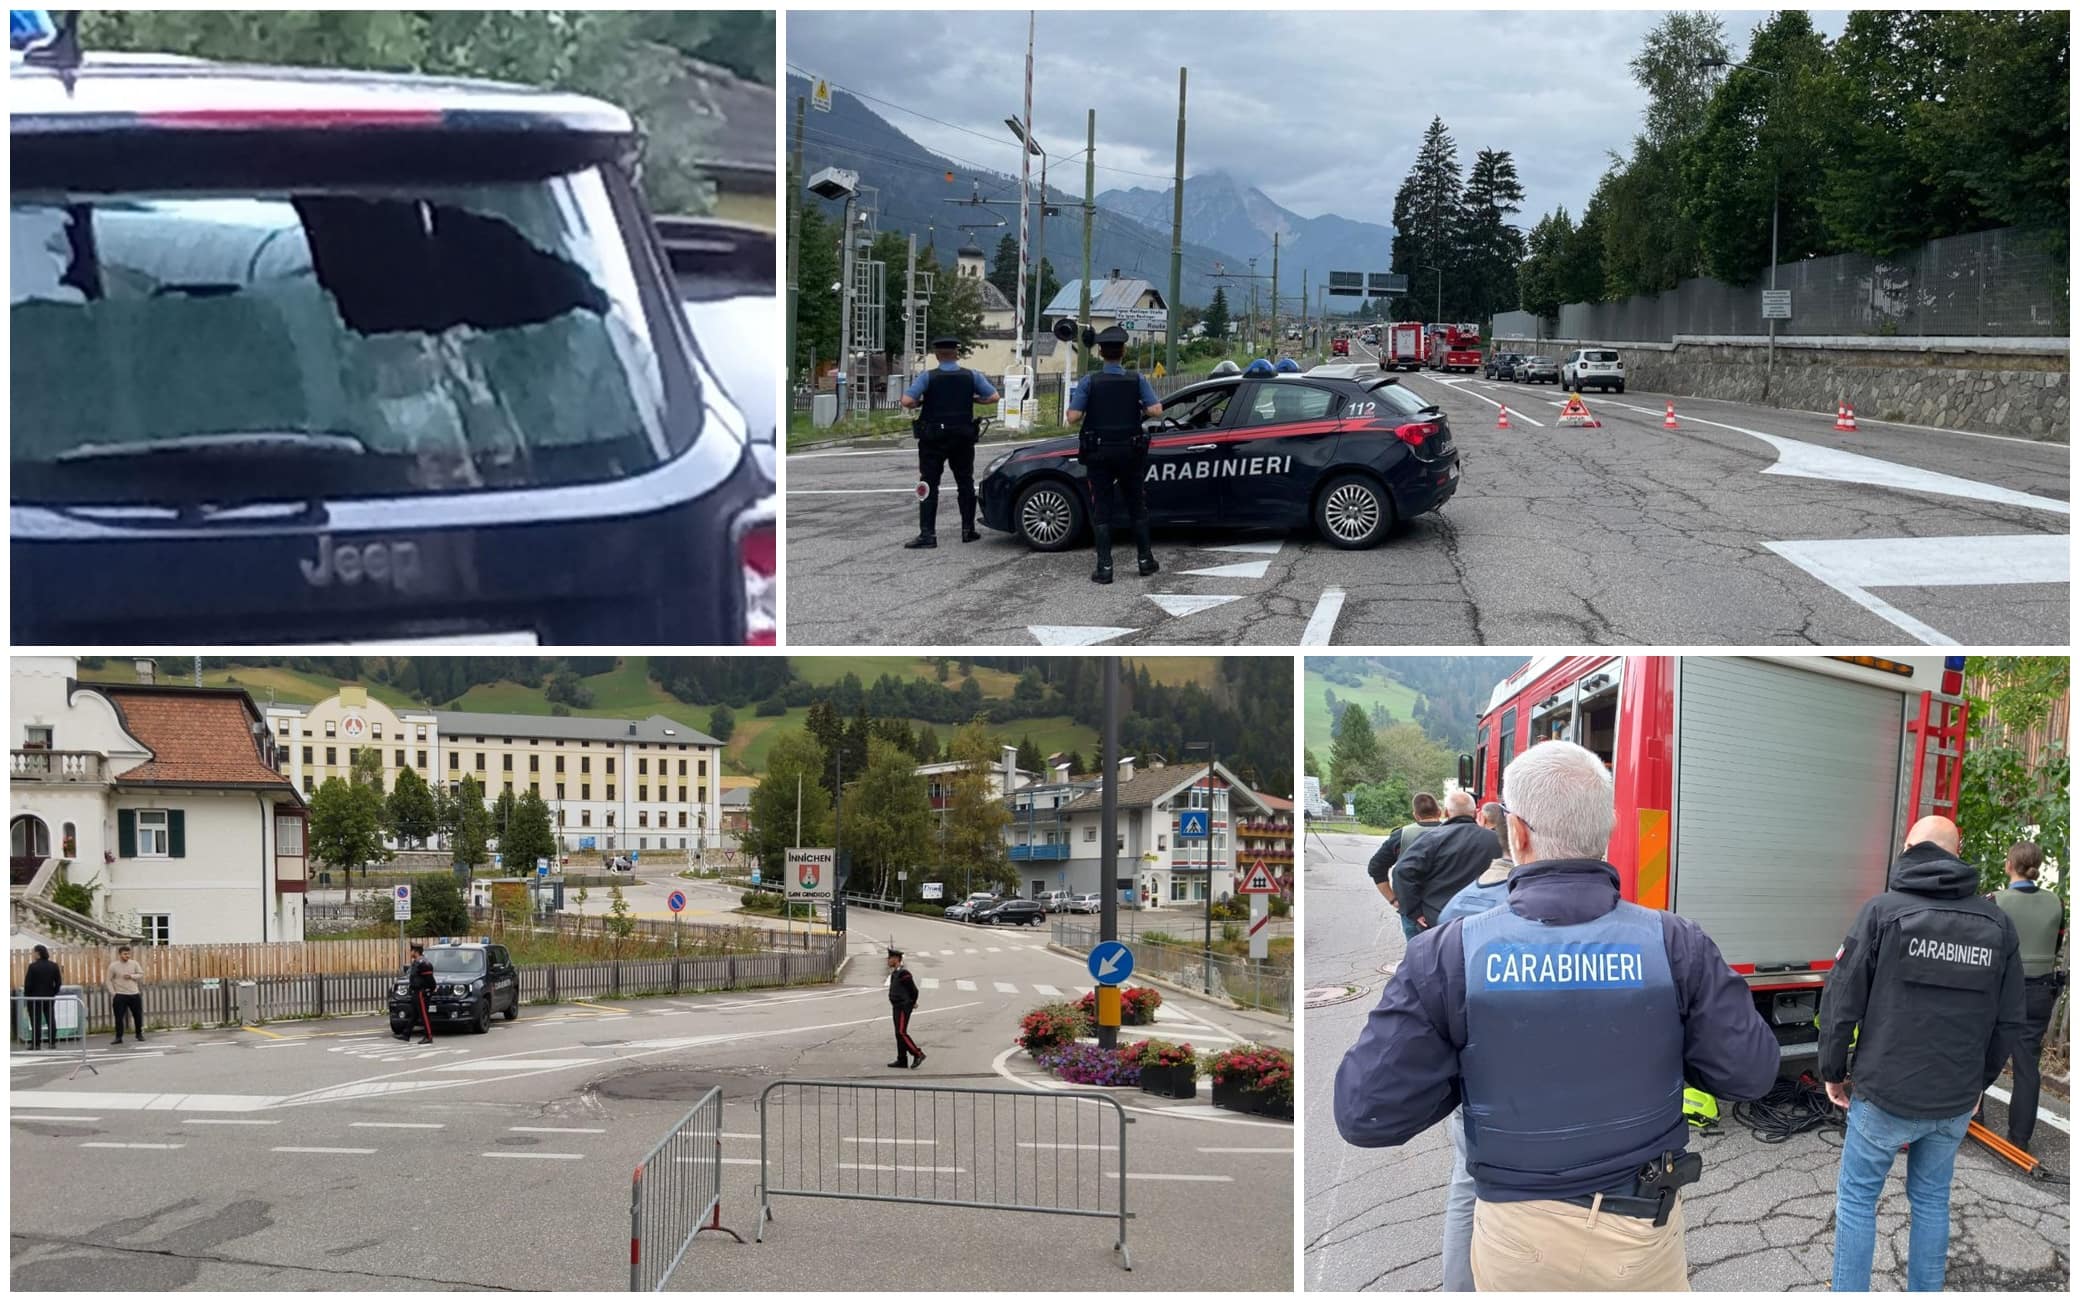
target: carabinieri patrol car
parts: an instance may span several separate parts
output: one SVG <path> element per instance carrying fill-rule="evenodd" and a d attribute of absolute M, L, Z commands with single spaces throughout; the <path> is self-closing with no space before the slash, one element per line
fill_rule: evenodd
<path fill-rule="evenodd" d="M 622 110 L 594 99 L 480 82 L 307 68 L 236 67 L 160 56 L 80 52 L 71 25 L 11 58 L 11 621 L 17 644 L 443 641 L 634 645 L 771 643 L 775 637 L 775 499 L 771 446 L 691 327 L 636 183 L 637 127 Z"/>
<path fill-rule="evenodd" d="M 1459 486 L 1460 463 L 1444 412 L 1391 377 L 1377 377 L 1368 366 L 1328 365 L 1304 373 L 1274 372 L 1267 363 L 1254 363 L 1249 371 L 1188 386 L 1163 400 L 1164 416 L 1147 424 L 1151 446 L 1145 482 L 1153 525 L 1289 529 L 1311 524 L 1325 541 L 1339 549 L 1363 549 L 1380 543 L 1397 523 L 1442 506 Z M 1063 551 L 1077 545 L 1087 530 L 1090 500 L 1074 436 L 1022 446 L 991 464 L 980 487 L 982 521 L 990 528 L 1016 534 L 1037 551 Z"/>

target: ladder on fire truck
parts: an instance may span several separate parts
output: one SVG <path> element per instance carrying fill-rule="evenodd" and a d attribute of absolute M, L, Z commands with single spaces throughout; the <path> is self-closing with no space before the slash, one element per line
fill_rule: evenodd
<path fill-rule="evenodd" d="M 1963 658 L 1950 656 L 1946 660 L 1938 689 L 1922 692 L 1915 719 L 1907 726 L 1914 743 L 1909 794 L 1909 823 L 1929 815 L 1940 815 L 1956 821 L 1968 721 L 1968 707 L 1963 694 Z"/>

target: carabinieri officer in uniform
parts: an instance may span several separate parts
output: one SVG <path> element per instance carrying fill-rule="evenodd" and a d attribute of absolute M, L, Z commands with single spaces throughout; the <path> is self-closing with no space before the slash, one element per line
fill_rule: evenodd
<path fill-rule="evenodd" d="M 939 365 L 914 377 L 900 401 L 904 409 L 921 409 L 915 427 L 919 456 L 919 535 L 904 547 L 912 549 L 936 548 L 936 516 L 942 471 L 949 466 L 955 478 L 963 542 L 977 541 L 980 536 L 974 525 L 976 502 L 973 473 L 974 453 L 981 432 L 972 407 L 998 400 L 998 392 L 984 375 L 960 366 L 961 340 L 943 335 L 930 343 Z"/>
<path fill-rule="evenodd" d="M 1148 576 L 1160 568 L 1151 550 L 1145 483 L 1150 442 L 1141 422 L 1161 416 L 1162 406 L 1146 376 L 1129 375 L 1121 363 L 1129 337 L 1125 330 L 1115 325 L 1097 334 L 1095 342 L 1104 364 L 1102 369 L 1085 376 L 1072 392 L 1066 411 L 1067 423 L 1079 429 L 1079 460 L 1085 467 L 1091 498 L 1091 521 L 1097 560 L 1091 581 L 1107 585 L 1113 581 L 1112 557 L 1113 501 L 1115 486 L 1123 498 L 1135 533 L 1139 575 Z"/>

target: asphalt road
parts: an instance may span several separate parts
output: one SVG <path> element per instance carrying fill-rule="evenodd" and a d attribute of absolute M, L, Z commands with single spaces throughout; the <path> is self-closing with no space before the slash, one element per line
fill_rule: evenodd
<path fill-rule="evenodd" d="M 1010 1045 L 1019 1013 L 1089 986 L 1081 961 L 1047 950 L 1045 931 L 994 932 L 923 918 L 877 915 L 857 921 L 850 962 L 839 985 L 671 999 L 529 1007 L 482 1038 L 462 1034 L 423 1048 L 398 1044 L 374 1018 L 276 1024 L 259 1030 L 155 1032 L 143 1046 L 92 1045 L 97 1074 L 68 1079 L 73 1058 L 17 1052 L 11 1057 L 11 1286 L 25 1290 L 526 1288 L 532 1290 L 616 1290 L 626 1283 L 631 1172 L 707 1087 L 720 1085 L 725 1100 L 722 1222 L 752 1239 L 757 1228 L 758 1094 L 773 1079 L 836 1079 L 1045 1091 Z M 867 1202 L 782 1200 L 764 1244 L 701 1234 L 670 1282 L 674 1290 L 1003 1289 L 1289 1289 L 1292 1283 L 1293 1127 L 1212 1110 L 1203 1089 L 1197 1105 L 1171 1105 L 1128 1090 L 1132 1275 L 1118 1268 L 1109 1222 Z M 1291 1045 L 1291 1026 L 1166 992 L 1157 1033 L 1216 1048 L 1244 1038 Z M 894 1072 L 880 949 L 891 937 L 906 947 L 923 996 L 912 1030 L 930 1055 L 923 1069 Z M 1221 1208 L 1221 1234 L 1205 1233 L 1209 1198 Z M 1094 1135 L 1087 1161 L 1109 1160 Z"/>
<path fill-rule="evenodd" d="M 1549 645 L 1554 644 L 1897 645 L 1903 642 L 2063 645 L 2069 640 L 2069 446 L 1860 420 L 1858 433 L 1836 433 L 1829 417 L 1697 399 L 1676 399 L 1678 430 L 1663 429 L 1664 394 L 1585 395 L 1601 429 L 1557 426 L 1558 391 L 1422 372 L 1402 378 L 1445 410 L 1465 460 L 1461 490 L 1444 508 L 1406 523 L 1376 550 L 1336 551 L 1306 532 L 1283 535 L 1164 532 L 1156 540 L 1164 571 L 1144 581 L 1126 570 L 1109 588 L 1088 582 L 1089 552 L 1043 555 L 988 529 L 979 543 L 959 544 L 949 482 L 936 551 L 903 551 L 915 531 L 915 451 L 907 444 L 794 453 L 787 460 L 787 637 L 795 644 Z M 1014 444 L 996 441 L 978 450 L 978 471 Z M 1510 406 L 1512 429 L 1495 429 L 1500 405 Z"/>
<path fill-rule="evenodd" d="M 1311 1000 L 1343 999 L 1304 1012 L 1307 1055 L 1302 1084 L 1306 1116 L 1303 1287 L 1309 1290 L 1425 1291 L 1439 1289 L 1442 1223 L 1452 1150 L 1440 1126 L 1399 1148 L 1370 1150 L 1345 1145 L 1333 1126 L 1333 1076 L 1345 1050 L 1353 1043 L 1405 945 L 1400 929 L 1363 870 L 1375 840 L 1332 833 L 1308 837 L 1304 887 L 1310 916 L 1303 941 Z M 1775 1145 L 1760 1142 L 1723 1109 L 1720 1129 L 1691 1138 L 1705 1160 L 1703 1178 L 1686 1193 L 1686 1242 L 1692 1289 L 1730 1292 L 1816 1290 L 1830 1287 L 1839 1129 L 1818 1130 Z M 2069 1134 L 2047 1121 L 2039 1124 L 2033 1146 L 2058 1177 L 2056 1183 L 2032 1183 L 1978 1144 L 1967 1142 L 1957 1161 L 1947 1288 L 2008 1291 L 2069 1290 Z M 1903 1162 L 1896 1162 L 1879 1210 L 1874 1286 L 1901 1289 L 1908 1231 Z M 1988 1105 L 1997 1132 L 2006 1122 L 1997 1105 Z"/>

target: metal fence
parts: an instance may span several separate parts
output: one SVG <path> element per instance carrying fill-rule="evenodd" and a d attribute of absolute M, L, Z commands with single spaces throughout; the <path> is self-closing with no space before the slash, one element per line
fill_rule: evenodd
<path fill-rule="evenodd" d="M 1295 975 L 1291 966 L 1218 954 L 1207 956 L 1202 947 L 1146 940 L 1130 933 L 1119 938 L 1132 941 L 1135 974 L 1153 977 L 1190 989 L 1199 990 L 1242 1006 L 1273 1012 L 1289 1018 L 1293 1015 Z M 1100 941 L 1097 927 L 1058 920 L 1052 924 L 1055 945 L 1086 953 Z M 1150 926 L 1145 916 L 1141 925 Z"/>
<path fill-rule="evenodd" d="M 709 1230 L 728 1234 L 740 1243 L 742 1237 L 720 1224 L 722 1099 L 719 1087 L 712 1087 L 638 1165 L 632 1179 L 630 1211 L 630 1291 L 661 1291 L 699 1232 Z"/>
<path fill-rule="evenodd" d="M 1776 287 L 1792 293 L 1793 317 L 1778 325 L 1779 336 L 2062 337 L 2069 333 L 2069 280 L 2066 265 L 2019 231 L 2004 229 L 1938 239 L 1892 259 L 1851 253 L 1778 265 Z M 1563 304 L 1557 322 L 1538 329 L 1529 313 L 1499 314 L 1493 326 L 1497 338 L 1548 338 L 1616 343 L 1672 341 L 1677 335 L 1758 336 L 1768 331 L 1761 314 L 1761 288 L 1769 283 L 1766 268 L 1753 285 L 1737 286 L 1706 278 L 1684 280 L 1673 290 L 1611 302 Z M 1506 332 L 1505 321 L 1521 333 Z"/>
<path fill-rule="evenodd" d="M 98 1071 L 88 1058 L 86 1005 L 83 993 L 64 992 L 53 996 L 36 996 L 16 995 L 17 1038 L 30 1043 L 33 1009 L 42 1004 L 53 1052 L 60 1050 L 62 1039 L 76 1041 L 77 1057 L 66 1079 L 75 1079 L 83 1068 L 98 1077 Z M 36 1040 L 40 1048 L 41 1031 L 39 1027 Z"/>
<path fill-rule="evenodd" d="M 522 1002 L 685 994 L 709 991 L 766 988 L 832 980 L 844 955 L 844 937 L 819 936 L 820 946 L 809 951 L 674 959 L 667 957 L 519 967 Z M 262 1021 L 384 1012 L 400 961 L 387 972 L 319 973 L 251 979 L 145 983 L 141 985 L 146 1023 L 152 1027 L 238 1025 L 250 1016 Z M 113 1027 L 112 1000 L 105 987 L 83 990 L 84 1014 L 90 1031 Z M 240 986 L 251 985 L 246 1007 L 241 1007 Z"/>
<path fill-rule="evenodd" d="M 759 1240 L 763 1242 L 776 1197 L 843 1199 L 1027 1212 L 1114 1220 L 1120 1265 L 1132 1269 L 1127 1246 L 1127 1114 L 1115 1098 L 1091 1092 L 781 1080 L 768 1085 L 759 1097 L 760 1165 Z"/>

